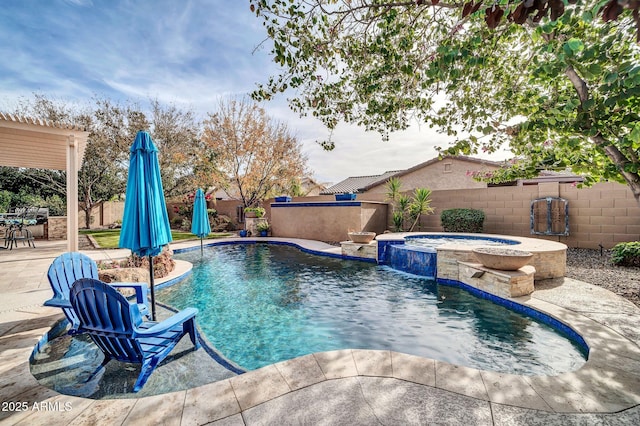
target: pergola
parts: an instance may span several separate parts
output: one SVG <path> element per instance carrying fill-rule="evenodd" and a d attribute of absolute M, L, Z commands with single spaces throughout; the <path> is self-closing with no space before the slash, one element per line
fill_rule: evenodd
<path fill-rule="evenodd" d="M 0 165 L 4 166 L 58 170 L 66 170 L 67 208 L 67 239 L 69 251 L 78 251 L 78 171 L 81 165 L 89 133 L 80 127 L 17 116 L 0 112 Z"/>

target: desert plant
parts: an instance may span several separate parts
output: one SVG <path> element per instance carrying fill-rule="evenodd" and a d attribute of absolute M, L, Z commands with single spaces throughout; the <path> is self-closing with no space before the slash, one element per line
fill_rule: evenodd
<path fill-rule="evenodd" d="M 400 179 L 396 177 L 392 177 L 387 182 L 387 189 L 386 196 L 387 200 L 391 201 L 392 211 L 392 221 L 396 232 L 403 232 L 405 220 L 408 218 L 413 222 L 409 230 L 412 231 L 419 222 L 422 214 L 429 214 L 433 212 L 433 208 L 430 207 L 430 202 L 431 190 L 424 188 L 416 188 L 411 197 L 401 193 L 401 183 Z"/>
<path fill-rule="evenodd" d="M 401 183 L 400 179 L 396 177 L 391 177 L 387 182 L 387 190 L 386 194 L 387 200 L 391 201 L 394 205 L 400 195 Z"/>
<path fill-rule="evenodd" d="M 266 221 L 261 221 L 256 224 L 256 229 L 259 231 L 268 231 L 270 227 L 269 223 Z"/>
<path fill-rule="evenodd" d="M 413 222 L 409 230 L 410 233 L 419 222 L 421 215 L 425 214 L 429 214 L 433 213 L 434 208 L 430 207 L 431 200 L 430 198 L 431 194 L 431 190 L 424 188 L 416 188 L 410 203 L 408 207 L 409 209 L 409 214 Z"/>
<path fill-rule="evenodd" d="M 443 211 L 441 215 L 441 224 L 446 232 L 464 232 L 479 233 L 483 231 L 483 224 L 485 217 L 484 211 L 473 209 L 459 208 L 457 209 L 448 209 Z"/>
<path fill-rule="evenodd" d="M 612 252 L 611 259 L 614 264 L 620 266 L 633 266 L 640 267 L 640 241 L 636 241 L 634 242 L 626 242 L 620 243 L 613 247 Z"/>
<path fill-rule="evenodd" d="M 392 214 L 392 219 L 394 226 L 396 232 L 401 232 L 403 231 L 404 221 L 405 220 L 404 213 L 403 211 L 394 211 Z"/>

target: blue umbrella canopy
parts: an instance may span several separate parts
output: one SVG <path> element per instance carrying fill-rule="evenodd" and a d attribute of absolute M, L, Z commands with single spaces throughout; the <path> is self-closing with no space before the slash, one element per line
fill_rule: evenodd
<path fill-rule="evenodd" d="M 119 247 L 128 248 L 140 257 L 149 256 L 149 262 L 152 320 L 156 320 L 155 305 L 153 258 L 162 251 L 163 246 L 172 241 L 171 233 L 161 179 L 158 158 L 158 150 L 147 132 L 139 131 L 131 148 L 129 171 L 122 228 L 120 234 Z"/>
<path fill-rule="evenodd" d="M 120 234 L 119 247 L 131 249 L 138 256 L 157 256 L 162 250 L 163 246 L 172 241 L 171 233 L 161 179 L 158 158 L 158 150 L 151 137 L 147 132 L 139 131 L 131 148 L 129 171 L 122 228 Z"/>
<path fill-rule="evenodd" d="M 202 239 L 206 237 L 211 231 L 205 198 L 203 190 L 200 187 L 196 192 L 194 200 L 192 221 L 191 228 L 191 233 Z"/>

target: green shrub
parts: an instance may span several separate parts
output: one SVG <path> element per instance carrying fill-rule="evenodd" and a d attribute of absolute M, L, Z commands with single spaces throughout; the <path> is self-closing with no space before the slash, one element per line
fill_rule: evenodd
<path fill-rule="evenodd" d="M 457 232 L 478 233 L 483 232 L 483 223 L 486 216 L 482 210 L 459 208 L 461 209 L 451 209 L 443 210 L 441 214 L 441 224 L 446 232 Z"/>
<path fill-rule="evenodd" d="M 640 267 L 640 241 L 633 242 L 628 242 L 620 243 L 613 247 L 612 251 L 612 255 L 611 259 L 614 264 L 620 266 L 633 266 Z"/>
<path fill-rule="evenodd" d="M 265 217 L 264 216 L 266 212 L 266 211 L 264 208 L 260 207 L 246 207 L 244 210 L 245 214 L 247 213 L 251 213 L 251 212 L 255 213 L 257 218 Z"/>
<path fill-rule="evenodd" d="M 53 195 L 48 197 L 45 202 L 41 207 L 47 207 L 49 210 L 49 216 L 66 216 L 67 213 L 66 208 L 66 200 L 57 195 Z"/>

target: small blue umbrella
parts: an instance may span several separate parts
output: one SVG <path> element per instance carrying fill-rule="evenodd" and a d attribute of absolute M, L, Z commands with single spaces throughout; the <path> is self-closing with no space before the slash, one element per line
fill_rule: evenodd
<path fill-rule="evenodd" d="M 194 200 L 192 221 L 191 228 L 191 232 L 201 239 L 201 254 L 203 251 L 203 240 L 211 231 L 205 198 L 203 190 L 200 187 L 196 192 Z"/>
<path fill-rule="evenodd" d="M 152 315 L 152 321 L 156 320 L 153 262 L 153 257 L 159 254 L 162 250 L 163 246 L 172 241 L 171 233 L 161 179 L 158 158 L 158 150 L 147 132 L 139 131 L 131 148 L 129 171 L 122 228 L 120 234 L 119 247 L 128 248 L 134 253 L 141 257 L 148 256 L 149 260 Z"/>

